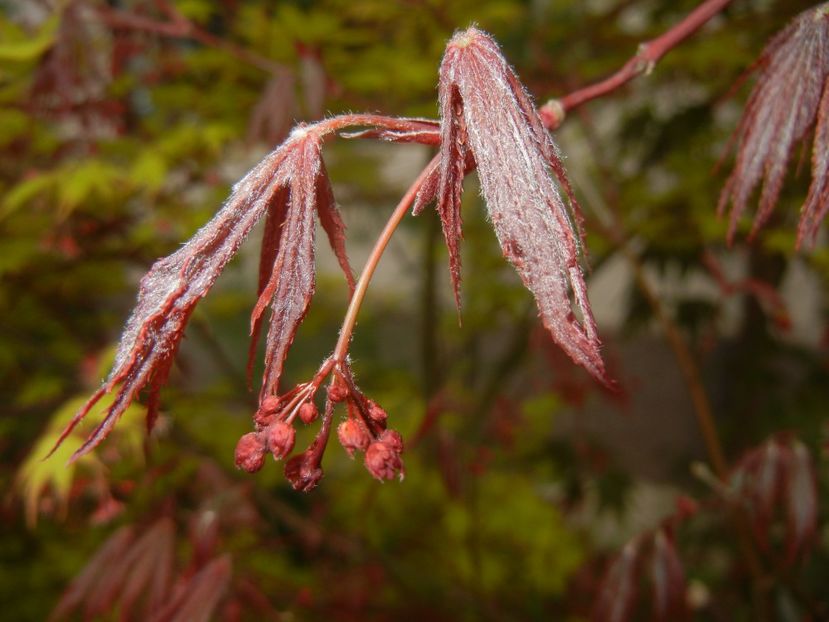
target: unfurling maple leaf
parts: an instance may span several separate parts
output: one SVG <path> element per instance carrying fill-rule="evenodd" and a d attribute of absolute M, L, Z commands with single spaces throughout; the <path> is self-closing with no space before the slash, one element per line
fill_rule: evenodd
<path fill-rule="evenodd" d="M 733 471 L 732 480 L 737 497 L 745 506 L 747 516 L 758 540 L 765 547 L 771 547 L 771 525 L 777 514 L 785 514 L 786 561 L 790 564 L 807 553 L 810 547 L 814 546 L 818 520 L 818 498 L 814 465 L 809 451 L 805 445 L 797 439 L 781 434 L 748 452 Z"/>
<path fill-rule="evenodd" d="M 609 565 L 601 581 L 591 614 L 592 622 L 626 622 L 638 618 L 642 608 L 638 603 L 641 588 L 647 588 L 644 593 L 651 600 L 652 618 L 655 622 L 680 622 L 688 619 L 685 574 L 676 547 L 674 532 L 677 525 L 688 517 L 681 507 L 677 513 L 665 519 L 660 527 L 653 532 L 640 535 L 631 540 Z"/>
<path fill-rule="evenodd" d="M 626 545 L 621 553 L 609 566 L 602 580 L 600 589 L 590 618 L 595 622 L 627 622 L 632 616 L 638 596 L 638 581 L 637 570 L 639 562 L 641 544 L 637 539 Z"/>
<path fill-rule="evenodd" d="M 753 236 L 768 219 L 779 198 L 792 152 L 796 143 L 807 140 L 811 128 L 816 124 L 812 158 L 812 178 L 807 198 L 802 208 L 797 245 L 814 240 L 820 223 L 829 209 L 829 78 L 829 3 L 824 3 L 800 14 L 766 46 L 756 64 L 760 71 L 736 134 L 738 145 L 735 167 L 726 183 L 720 199 L 719 210 L 721 214 L 731 202 L 728 237 L 732 241 L 741 215 L 745 212 L 749 199 L 762 180 L 762 189 L 752 231 Z"/>
<path fill-rule="evenodd" d="M 137 533 L 133 526 L 122 527 L 109 538 L 65 591 L 48 620 L 78 619 L 78 613 L 83 612 L 82 619 L 107 619 L 144 620 L 155 622 L 178 620 L 211 620 L 230 583 L 232 566 L 230 556 L 226 554 L 213 558 L 209 541 L 194 541 L 194 551 L 186 568 L 176 568 L 176 547 L 175 526 L 171 518 L 161 518 L 142 534 Z"/>
<path fill-rule="evenodd" d="M 787 524 L 787 558 L 790 563 L 799 555 L 806 552 L 809 544 L 813 544 L 818 525 L 818 497 L 815 473 L 810 453 L 804 444 L 795 440 L 791 445 L 791 452 L 785 475 L 784 490 Z"/>
<path fill-rule="evenodd" d="M 148 427 L 152 426 L 157 413 L 159 392 L 166 380 L 189 317 L 198 301 L 206 294 L 256 223 L 267 214 L 260 270 L 259 299 L 252 314 L 252 332 L 255 340 L 264 309 L 269 305 L 272 310 L 266 353 L 266 366 L 261 395 L 263 400 L 276 391 L 283 364 L 294 335 L 306 312 L 314 290 L 314 215 L 316 211 L 353 289 L 353 280 L 344 249 L 344 227 L 336 209 L 321 155 L 321 132 L 313 131 L 314 127 L 299 126 L 287 140 L 237 183 L 222 209 L 178 251 L 156 262 L 142 280 L 137 304 L 123 332 L 113 368 L 104 384 L 75 416 L 57 443 L 60 443 L 103 395 L 117 388 L 116 396 L 102 421 L 76 453 L 77 457 L 89 451 L 105 438 L 126 408 L 143 388 L 149 387 L 148 410 Z"/>
<path fill-rule="evenodd" d="M 265 229 L 268 240 L 263 245 L 260 266 L 260 292 L 251 320 L 251 330 L 254 340 L 258 334 L 259 321 L 265 308 L 270 305 L 273 310 L 266 342 L 265 373 L 260 394 L 262 399 L 276 393 L 284 362 L 296 331 L 306 312 L 314 290 L 314 215 L 316 211 L 352 289 L 354 285 L 344 246 L 344 226 L 339 216 L 320 152 L 321 145 L 318 137 L 310 133 L 301 139 L 301 145 L 292 150 L 285 162 L 285 170 L 290 177 L 283 192 L 289 192 L 290 196 L 271 205 Z"/>
<path fill-rule="evenodd" d="M 686 586 L 684 572 L 681 561 L 677 552 L 673 534 L 669 529 L 663 528 L 656 532 L 653 539 L 653 546 L 650 568 L 652 588 L 652 603 L 654 620 L 677 622 L 687 619 L 687 611 L 685 598 Z"/>
<path fill-rule="evenodd" d="M 441 117 L 440 163 L 424 183 L 417 205 L 435 196 L 449 253 L 450 271 L 457 301 L 460 280 L 461 194 L 464 175 L 474 164 L 477 168 L 481 186 L 491 220 L 504 255 L 516 268 L 524 284 L 535 296 L 543 323 L 559 346 L 575 361 L 606 385 L 613 384 L 605 372 L 597 331 L 588 300 L 579 258 L 582 237 L 579 208 L 573 196 L 556 147 L 537 114 L 529 96 L 504 58 L 494 40 L 475 27 L 455 35 L 449 43 L 440 68 L 439 92 Z M 563 198 L 559 184 L 568 196 L 569 203 Z"/>

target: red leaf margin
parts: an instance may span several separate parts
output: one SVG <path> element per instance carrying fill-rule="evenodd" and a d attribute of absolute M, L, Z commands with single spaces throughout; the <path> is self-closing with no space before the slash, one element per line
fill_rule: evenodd
<path fill-rule="evenodd" d="M 817 482 L 812 455 L 806 445 L 790 434 L 780 433 L 746 454 L 732 472 L 731 481 L 737 499 L 743 503 L 757 541 L 764 549 L 772 546 L 770 527 L 780 509 L 785 516 L 786 563 L 791 564 L 805 557 L 814 546 L 819 516 Z"/>

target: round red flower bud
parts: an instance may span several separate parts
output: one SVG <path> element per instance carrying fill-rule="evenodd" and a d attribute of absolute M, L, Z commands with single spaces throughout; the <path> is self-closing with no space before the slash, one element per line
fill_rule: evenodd
<path fill-rule="evenodd" d="M 404 449 L 404 445 L 402 437 L 396 430 L 389 429 L 382 432 L 379 437 L 379 441 L 389 445 L 398 453 L 402 453 Z"/>
<path fill-rule="evenodd" d="M 251 432 L 244 435 L 238 441 L 235 451 L 235 463 L 238 468 L 250 473 L 258 472 L 263 466 L 265 461 L 266 449 L 265 443 L 259 434 Z"/>
<path fill-rule="evenodd" d="M 270 415 L 277 413 L 279 410 L 281 401 L 279 397 L 274 395 L 269 395 L 260 403 L 259 409 L 263 414 Z"/>
<path fill-rule="evenodd" d="M 354 451 L 365 451 L 371 441 L 371 436 L 362 423 L 355 419 L 349 418 L 341 423 L 338 427 L 337 432 L 340 443 L 350 456 L 353 457 Z"/>
<path fill-rule="evenodd" d="M 365 465 L 370 474 L 380 481 L 393 479 L 397 474 L 402 481 L 404 475 L 404 470 L 402 461 L 399 454 L 390 444 L 380 441 L 375 441 L 369 445 L 365 455 Z"/>
<path fill-rule="evenodd" d="M 327 389 L 327 393 L 330 400 L 334 402 L 340 402 L 346 399 L 348 395 L 348 389 L 341 381 L 335 380 Z"/>
<path fill-rule="evenodd" d="M 280 399 L 276 396 L 267 396 L 260 404 L 253 418 L 258 430 L 265 428 L 273 421 L 280 408 Z"/>
<path fill-rule="evenodd" d="M 283 421 L 276 421 L 266 428 L 264 433 L 267 443 L 267 447 L 273 455 L 274 459 L 278 460 L 284 457 L 292 451 L 295 441 L 295 430 L 291 425 Z"/>
<path fill-rule="evenodd" d="M 383 408 L 373 401 L 369 401 L 369 405 L 368 412 L 370 418 L 375 421 L 379 423 L 383 423 L 387 420 L 388 416 L 387 412 Z"/>
<path fill-rule="evenodd" d="M 303 423 L 308 424 L 314 422 L 318 417 L 318 410 L 314 402 L 310 401 L 303 403 L 299 410 L 299 417 Z"/>
<path fill-rule="evenodd" d="M 263 414 L 260 410 L 257 410 L 253 417 L 253 421 L 258 431 L 268 426 L 274 419 L 274 415 L 267 415 Z"/>

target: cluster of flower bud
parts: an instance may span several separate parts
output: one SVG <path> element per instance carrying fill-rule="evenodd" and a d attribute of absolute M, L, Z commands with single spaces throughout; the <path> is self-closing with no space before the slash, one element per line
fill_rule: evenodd
<path fill-rule="evenodd" d="M 235 452 L 235 463 L 237 467 L 251 473 L 259 471 L 264 465 L 266 454 L 271 453 L 275 460 L 280 460 L 289 454 L 293 449 L 295 441 L 295 430 L 289 423 L 279 420 L 274 420 L 261 430 L 243 435 L 237 444 Z"/>
<path fill-rule="evenodd" d="M 381 481 L 399 476 L 402 481 L 404 469 L 401 457 L 403 446 L 402 438 L 398 432 L 386 428 L 388 416 L 385 410 L 375 402 L 366 398 L 359 391 L 346 389 L 345 395 L 341 397 L 335 383 L 329 391 L 329 398 L 334 390 L 335 396 L 347 402 L 349 416 L 338 426 L 337 433 L 340 443 L 352 459 L 356 451 L 365 452 L 364 465 L 371 475 Z"/>
<path fill-rule="evenodd" d="M 286 457 L 294 448 L 296 433 L 291 422 L 285 419 L 285 406 L 290 405 L 288 400 L 281 399 L 277 396 L 266 396 L 254 416 L 256 431 L 243 435 L 236 446 L 235 461 L 237 467 L 251 473 L 256 472 L 264 466 L 266 454 L 271 453 L 276 461 Z M 296 414 L 303 423 L 310 424 L 318 418 L 318 410 L 313 401 L 307 400 L 300 405 Z"/>
<path fill-rule="evenodd" d="M 334 404 L 343 404 L 347 410 L 347 418 L 337 427 L 337 436 L 345 451 L 353 458 L 355 452 L 363 452 L 365 467 L 373 477 L 381 481 L 405 476 L 402 458 L 403 442 L 399 432 L 387 429 L 388 414 L 382 407 L 361 393 L 347 369 L 335 374 L 327 389 L 326 414 L 316 438 L 306 450 L 286 460 L 285 475 L 296 490 L 308 491 L 315 487 L 323 476 L 321 462 L 330 432 Z M 251 473 L 262 469 L 268 452 L 277 460 L 285 459 L 294 449 L 296 434 L 293 424 L 296 418 L 308 425 L 319 419 L 319 412 L 313 398 L 319 383 L 300 384 L 283 396 L 270 395 L 263 398 L 254 416 L 255 431 L 242 436 L 236 447 L 235 462 L 238 468 Z"/>

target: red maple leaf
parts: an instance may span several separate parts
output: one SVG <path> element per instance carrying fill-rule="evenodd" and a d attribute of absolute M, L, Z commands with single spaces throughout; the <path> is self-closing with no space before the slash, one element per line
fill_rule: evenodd
<path fill-rule="evenodd" d="M 260 271 L 260 295 L 252 316 L 252 334 L 256 337 L 262 312 L 270 305 L 272 312 L 267 342 L 265 374 L 262 387 L 262 399 L 276 391 L 285 357 L 314 292 L 314 214 L 317 213 L 352 288 L 353 280 L 344 249 L 344 227 L 336 209 L 320 151 L 322 135 L 300 125 L 287 140 L 237 183 L 222 209 L 178 251 L 156 262 L 142 279 L 137 304 L 123 332 L 112 371 L 104 384 L 75 416 L 59 439 L 59 444 L 103 396 L 117 388 L 116 396 L 103 419 L 73 457 L 79 457 L 98 445 L 108 434 L 126 408 L 144 387 L 149 387 L 148 427 L 152 427 L 158 410 L 159 390 L 165 383 L 188 320 L 196 304 L 208 291 L 256 223 L 267 213 Z"/>
<path fill-rule="evenodd" d="M 439 86 L 441 117 L 440 163 L 424 184 L 420 204 L 429 198 L 425 193 L 434 191 L 450 259 L 450 270 L 457 300 L 460 279 L 461 195 L 463 178 L 474 160 L 491 221 L 504 255 L 516 268 L 524 284 L 535 297 L 543 323 L 558 345 L 574 360 L 601 382 L 609 386 L 613 384 L 606 372 L 600 352 L 600 344 L 579 259 L 582 237 L 580 213 L 552 138 L 541 122 L 529 96 L 504 58 L 494 40 L 474 27 L 455 35 L 449 43 L 441 65 Z M 565 201 L 559 185 L 567 196 Z"/>
<path fill-rule="evenodd" d="M 739 221 L 754 191 L 762 180 L 762 189 L 751 235 L 755 235 L 769 218 L 778 200 L 794 146 L 807 139 L 811 128 L 816 124 L 812 161 L 812 179 L 807 198 L 802 209 L 797 242 L 798 247 L 807 239 L 813 241 L 820 223 L 829 209 L 829 79 L 829 4 L 825 3 L 800 14 L 769 42 L 755 65 L 760 71 L 735 136 L 738 146 L 735 166 L 723 190 L 718 209 L 721 214 L 731 202 L 728 237 L 732 242 Z"/>

